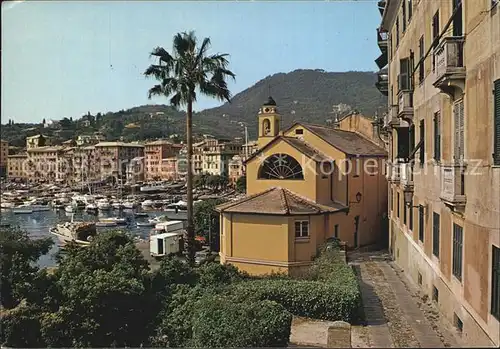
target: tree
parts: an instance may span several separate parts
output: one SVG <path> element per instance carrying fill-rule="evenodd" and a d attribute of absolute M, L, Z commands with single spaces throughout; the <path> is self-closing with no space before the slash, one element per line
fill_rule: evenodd
<path fill-rule="evenodd" d="M 16 228 L 2 228 L 0 231 L 0 264 L 1 276 L 0 295 L 1 305 L 6 308 L 13 308 L 20 302 L 26 291 L 26 286 L 30 284 L 36 277 L 38 267 L 33 265 L 40 257 L 48 252 L 53 243 L 51 237 L 40 239 L 31 239 L 27 233 Z"/>
<path fill-rule="evenodd" d="M 43 118 L 42 123 L 42 125 L 45 125 L 46 124 L 46 120 L 47 119 Z"/>
<path fill-rule="evenodd" d="M 220 176 L 218 175 L 209 175 L 207 179 L 206 184 L 207 186 L 213 189 L 218 189 L 220 182 Z"/>
<path fill-rule="evenodd" d="M 146 77 L 152 77 L 160 82 L 149 90 L 148 97 L 159 96 L 170 98 L 170 104 L 176 108 L 183 106 L 187 107 L 186 127 L 187 149 L 187 227 L 188 259 L 190 263 L 194 263 L 193 191 L 192 160 L 193 151 L 192 146 L 192 121 L 193 105 L 197 97 L 197 90 L 203 95 L 230 102 L 231 94 L 227 86 L 226 80 L 229 76 L 234 79 L 235 74 L 228 69 L 227 54 L 217 54 L 209 55 L 210 39 L 206 37 L 199 46 L 195 33 L 193 31 L 175 34 L 173 41 L 173 50 L 172 55 L 161 47 L 154 48 L 151 53 L 157 60 L 157 64 L 150 65 L 144 73 Z"/>
<path fill-rule="evenodd" d="M 246 176 L 242 176 L 238 178 L 236 182 L 236 190 L 241 193 L 245 193 L 246 191 Z"/>
<path fill-rule="evenodd" d="M 202 201 L 194 205 L 194 224 L 196 233 L 206 238 L 207 242 L 211 242 L 211 249 L 215 251 L 219 251 L 219 232 L 220 222 L 219 215 L 215 211 L 215 207 L 227 201 L 227 200 L 220 198 L 212 199 Z"/>

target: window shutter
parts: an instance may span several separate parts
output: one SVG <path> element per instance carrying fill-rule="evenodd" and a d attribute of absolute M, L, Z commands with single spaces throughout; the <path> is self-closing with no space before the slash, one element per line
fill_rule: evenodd
<path fill-rule="evenodd" d="M 399 86 L 399 90 L 409 90 L 410 88 L 410 82 L 409 84 L 410 78 L 409 80 L 410 74 L 409 75 L 410 67 L 410 63 L 409 58 L 405 58 L 400 60 L 400 65 Z"/>
<path fill-rule="evenodd" d="M 463 161 L 465 152 L 464 151 L 464 102 L 463 100 L 459 102 L 458 106 L 459 112 L 458 111 L 459 119 L 459 127 L 460 139 L 459 137 L 460 142 L 459 144 L 460 150 L 459 154 L 460 158 L 461 161 L 462 159 Z"/>
<path fill-rule="evenodd" d="M 454 155 L 455 161 L 463 160 L 464 156 L 464 107 L 463 100 L 462 100 L 454 104 L 454 134 L 455 138 L 454 143 Z"/>
<path fill-rule="evenodd" d="M 493 154 L 494 160 L 494 165 L 500 165 L 500 78 L 494 82 L 494 156 Z"/>

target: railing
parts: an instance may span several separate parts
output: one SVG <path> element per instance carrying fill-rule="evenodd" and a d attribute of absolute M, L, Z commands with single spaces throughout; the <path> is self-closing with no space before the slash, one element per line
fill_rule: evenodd
<path fill-rule="evenodd" d="M 447 37 L 439 44 L 434 52 L 435 65 L 436 69 L 436 78 L 438 79 L 444 76 L 444 75 L 453 73 L 461 70 L 464 66 L 464 52 L 463 48 L 464 44 L 464 37 L 460 36 L 461 37 Z"/>
<path fill-rule="evenodd" d="M 441 199 L 452 204 L 465 204 L 466 200 L 465 191 L 465 170 L 464 166 L 460 165 L 442 165 L 441 167 L 442 171 L 441 176 Z"/>
<path fill-rule="evenodd" d="M 411 117 L 413 114 L 413 95 L 412 91 L 402 91 L 399 93 L 398 102 L 398 116 L 401 117 Z"/>
<path fill-rule="evenodd" d="M 392 169 L 391 174 L 391 181 L 394 182 L 399 182 L 400 180 L 401 172 L 400 174 L 401 168 L 401 164 L 397 162 L 391 165 Z"/>
<path fill-rule="evenodd" d="M 380 47 L 382 45 L 387 45 L 388 35 L 388 33 L 384 31 L 382 31 L 379 27 L 377 30 L 377 41 Z"/>
<path fill-rule="evenodd" d="M 411 187 L 413 186 L 413 169 L 412 164 L 406 162 L 400 164 L 401 167 L 400 172 L 401 182 L 404 186 Z"/>

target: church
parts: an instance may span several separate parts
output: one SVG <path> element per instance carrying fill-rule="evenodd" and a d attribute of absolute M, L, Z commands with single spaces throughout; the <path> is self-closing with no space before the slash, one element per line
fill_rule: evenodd
<path fill-rule="evenodd" d="M 281 131 L 281 118 L 275 101 L 270 97 L 258 111 L 258 151 L 245 161 L 247 194 L 244 198 L 219 205 L 216 210 L 220 215 L 220 263 L 229 263 L 253 275 L 260 275 L 275 272 L 293 274 L 310 265 L 319 247 L 328 239 L 335 237 L 346 243 L 350 249 L 385 241 L 387 233 L 384 223 L 387 209 L 387 184 L 385 176 L 385 162 L 387 155 L 385 149 L 371 139 L 351 130 L 347 131 L 337 127 L 314 125 L 299 122 Z"/>

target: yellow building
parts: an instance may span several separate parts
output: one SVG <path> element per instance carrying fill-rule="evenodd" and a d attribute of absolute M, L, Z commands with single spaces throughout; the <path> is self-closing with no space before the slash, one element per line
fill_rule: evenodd
<path fill-rule="evenodd" d="M 297 123 L 281 133 L 278 128 L 280 117 L 275 102 L 270 98 L 259 110 L 259 150 L 246 161 L 247 197 L 217 207 L 220 217 L 220 251 L 221 263 L 230 263 L 252 274 L 263 274 L 273 272 L 293 273 L 309 265 L 319 246 L 329 238 L 337 237 L 353 248 L 385 241 L 383 226 L 387 202 L 387 184 L 382 171 L 387 152 L 379 146 L 356 133 L 327 127 Z"/>
<path fill-rule="evenodd" d="M 7 176 L 9 180 L 28 180 L 28 173 L 24 170 L 27 162 L 27 153 L 21 154 L 14 154 L 8 156 L 8 169 Z"/>
<path fill-rule="evenodd" d="M 29 136 L 31 137 L 26 137 L 26 148 L 29 149 L 41 147 L 49 145 L 49 141 L 48 137 L 40 134 L 39 135 Z"/>
<path fill-rule="evenodd" d="M 379 45 L 387 55 L 378 60 L 379 66 L 387 65 L 388 79 L 385 86 L 379 85 L 383 93 L 388 93 L 388 111 L 384 123 L 391 140 L 389 155 L 392 165 L 388 174 L 390 181 L 390 249 L 395 260 L 458 330 L 467 344 L 475 346 L 500 346 L 500 58 L 500 7 L 497 0 L 437 1 L 413 1 L 390 0 L 381 2 L 383 16 L 379 32 L 385 32 L 389 36 L 379 37 Z"/>
<path fill-rule="evenodd" d="M 7 141 L 1 140 L 0 141 L 0 177 L 6 177 L 6 176 L 8 169 L 8 158 L 9 152 L 8 150 L 9 146 Z"/>

